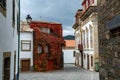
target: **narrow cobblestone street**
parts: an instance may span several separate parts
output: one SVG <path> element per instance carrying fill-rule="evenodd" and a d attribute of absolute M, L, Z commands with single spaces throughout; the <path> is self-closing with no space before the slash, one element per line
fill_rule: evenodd
<path fill-rule="evenodd" d="M 83 69 L 79 67 L 77 67 L 72 64 L 64 64 L 64 69 L 63 70 L 59 70 L 46 72 L 24 72 L 20 73 L 20 80 L 99 80 L 99 73 L 97 72 L 93 72 L 86 70 Z"/>

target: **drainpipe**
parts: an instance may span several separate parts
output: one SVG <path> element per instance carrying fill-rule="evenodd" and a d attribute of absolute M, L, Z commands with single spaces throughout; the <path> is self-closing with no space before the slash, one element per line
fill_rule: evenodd
<path fill-rule="evenodd" d="M 18 67 L 17 80 L 19 80 L 19 60 L 20 56 L 19 58 L 20 54 L 20 0 L 18 0 L 18 17 L 17 15 L 18 19 L 17 25 L 18 29 L 18 66 L 17 69 Z"/>

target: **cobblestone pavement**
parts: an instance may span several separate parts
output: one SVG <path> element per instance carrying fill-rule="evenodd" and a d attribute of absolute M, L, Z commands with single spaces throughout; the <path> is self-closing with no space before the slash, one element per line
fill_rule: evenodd
<path fill-rule="evenodd" d="M 94 72 L 82 69 L 82 68 L 74 66 L 73 64 L 66 64 L 65 63 L 64 68 L 63 70 L 59 70 L 46 72 L 24 72 L 20 73 L 20 77 L 19 80 L 99 80 L 99 73 L 98 72 Z"/>

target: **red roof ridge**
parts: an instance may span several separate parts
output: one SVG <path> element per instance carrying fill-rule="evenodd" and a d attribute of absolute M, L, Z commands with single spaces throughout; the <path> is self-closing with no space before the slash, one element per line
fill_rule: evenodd
<path fill-rule="evenodd" d="M 31 21 L 31 22 L 35 23 L 33 22 L 38 23 L 39 22 L 40 23 L 44 23 L 55 24 L 60 24 L 62 23 L 54 22 L 44 21 L 40 21 L 35 20 Z"/>

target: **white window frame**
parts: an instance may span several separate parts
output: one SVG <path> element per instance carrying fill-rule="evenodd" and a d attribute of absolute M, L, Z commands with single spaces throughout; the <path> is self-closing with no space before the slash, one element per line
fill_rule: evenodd
<path fill-rule="evenodd" d="M 21 40 L 21 51 L 31 51 L 31 41 L 29 40 Z"/>

